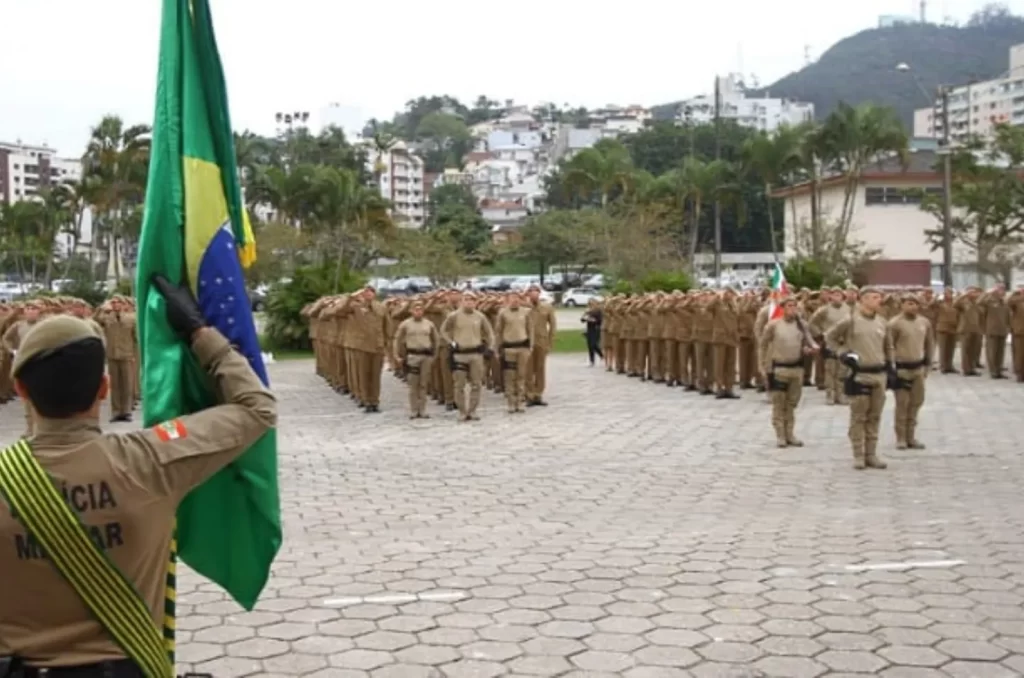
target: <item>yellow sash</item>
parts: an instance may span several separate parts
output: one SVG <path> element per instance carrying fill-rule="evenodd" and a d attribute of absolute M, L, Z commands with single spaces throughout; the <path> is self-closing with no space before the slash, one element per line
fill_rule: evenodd
<path fill-rule="evenodd" d="M 161 631 L 154 622 L 148 607 L 134 587 L 108 558 L 106 553 L 93 542 L 76 513 L 69 507 L 58 489 L 35 458 L 27 441 L 22 440 L 0 452 L 0 492 L 17 515 L 23 526 L 40 545 L 52 563 L 127 656 L 135 662 L 147 678 L 174 678 L 174 669 L 167 652 Z"/>

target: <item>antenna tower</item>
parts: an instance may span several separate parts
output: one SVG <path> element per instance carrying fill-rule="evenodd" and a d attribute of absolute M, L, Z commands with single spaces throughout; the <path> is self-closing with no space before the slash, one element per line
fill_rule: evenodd
<path fill-rule="evenodd" d="M 926 0 L 920 0 L 920 23 L 927 23 L 926 16 L 926 8 L 927 4 Z"/>
<path fill-rule="evenodd" d="M 804 58 L 805 66 L 811 65 L 811 48 L 809 44 L 804 44 Z"/>

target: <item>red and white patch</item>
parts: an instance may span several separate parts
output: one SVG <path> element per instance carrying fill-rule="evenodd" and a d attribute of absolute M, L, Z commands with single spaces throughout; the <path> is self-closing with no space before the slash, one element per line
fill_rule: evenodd
<path fill-rule="evenodd" d="M 181 439 L 187 437 L 187 430 L 183 424 L 179 419 L 175 419 L 161 423 L 153 427 L 154 434 L 163 442 L 168 442 Z"/>

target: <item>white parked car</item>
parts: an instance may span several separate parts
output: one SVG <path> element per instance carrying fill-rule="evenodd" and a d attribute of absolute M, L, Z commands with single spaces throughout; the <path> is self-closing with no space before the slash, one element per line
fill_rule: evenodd
<path fill-rule="evenodd" d="M 562 304 L 567 307 L 580 307 L 585 306 L 592 300 L 596 300 L 600 301 L 602 297 L 596 290 L 584 288 L 570 288 L 563 293 Z"/>

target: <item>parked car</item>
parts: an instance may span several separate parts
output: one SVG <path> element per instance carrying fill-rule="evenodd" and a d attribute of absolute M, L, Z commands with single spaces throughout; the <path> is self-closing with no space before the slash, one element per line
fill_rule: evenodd
<path fill-rule="evenodd" d="M 588 288 L 570 288 L 563 293 L 562 302 L 563 305 L 569 307 L 585 306 L 592 300 L 599 300 L 603 299 L 596 289 Z"/>

